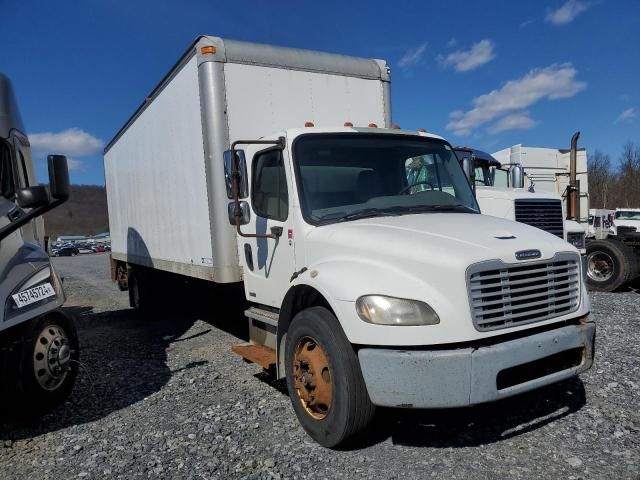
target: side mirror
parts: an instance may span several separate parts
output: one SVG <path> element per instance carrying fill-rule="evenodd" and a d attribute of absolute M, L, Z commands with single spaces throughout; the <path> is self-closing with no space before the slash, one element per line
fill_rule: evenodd
<path fill-rule="evenodd" d="M 70 185 L 67 161 L 66 157 L 62 155 L 48 155 L 48 162 L 49 187 L 52 197 L 56 200 L 66 201 L 70 195 Z"/>
<path fill-rule="evenodd" d="M 16 193 L 17 202 L 19 207 L 32 209 L 47 206 L 50 200 L 46 187 L 38 185 L 27 188 L 19 189 Z"/>
<path fill-rule="evenodd" d="M 235 150 L 238 163 L 238 195 L 241 200 L 248 197 L 248 183 L 246 163 L 245 154 L 243 150 Z M 228 199 L 233 199 L 233 180 L 232 175 L 233 171 L 232 154 L 231 150 L 224 151 L 224 164 L 225 180 Z"/>
<path fill-rule="evenodd" d="M 524 168 L 519 165 L 515 165 L 510 168 L 509 172 L 509 176 L 510 184 L 511 188 L 524 188 Z"/>
<path fill-rule="evenodd" d="M 249 223 L 250 219 L 250 210 L 248 202 L 242 200 L 239 204 L 239 209 L 236 209 L 236 203 L 231 201 L 228 205 L 228 216 L 230 224 L 234 226 L 236 225 L 236 217 L 240 217 L 240 225 L 245 225 Z"/>

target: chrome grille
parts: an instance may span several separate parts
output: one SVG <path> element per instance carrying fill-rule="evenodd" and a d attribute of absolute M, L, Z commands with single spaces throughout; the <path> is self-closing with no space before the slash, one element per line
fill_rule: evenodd
<path fill-rule="evenodd" d="M 468 275 L 468 285 L 472 317 L 476 329 L 480 331 L 495 330 L 545 320 L 572 312 L 578 308 L 580 297 L 580 279 L 579 260 L 571 253 L 557 255 L 549 261 L 531 262 L 521 265 L 506 264 L 500 261 L 484 262 L 470 267 Z"/>
<path fill-rule="evenodd" d="M 515 220 L 541 229 L 557 236 L 563 239 L 563 215 L 561 201 L 549 199 L 515 199 Z"/>

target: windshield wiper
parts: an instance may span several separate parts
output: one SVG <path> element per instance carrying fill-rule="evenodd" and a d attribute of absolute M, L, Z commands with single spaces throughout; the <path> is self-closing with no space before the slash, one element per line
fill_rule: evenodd
<path fill-rule="evenodd" d="M 382 216 L 392 216 L 399 215 L 400 212 L 391 211 L 391 209 L 367 208 L 366 209 L 358 210 L 348 214 L 344 215 L 345 214 L 339 215 L 335 213 L 331 213 L 323 216 L 318 219 L 322 221 L 330 220 L 334 220 L 340 222 L 359 219 L 364 218 L 368 218 Z"/>
<path fill-rule="evenodd" d="M 366 218 L 382 216 L 395 216 L 399 214 L 399 212 L 395 212 L 390 209 L 367 208 L 365 209 L 356 211 L 346 215 L 340 218 L 339 221 L 345 221 Z"/>
<path fill-rule="evenodd" d="M 478 213 L 473 208 L 465 206 L 460 203 L 453 203 L 455 204 L 443 205 L 416 205 L 405 207 L 393 207 L 393 212 L 404 213 L 420 213 L 437 211 L 444 212 L 461 212 Z"/>
<path fill-rule="evenodd" d="M 434 210 L 445 211 L 454 211 L 472 213 L 478 213 L 477 211 L 465 205 L 461 204 L 437 204 L 435 205 L 430 205 L 430 208 Z"/>

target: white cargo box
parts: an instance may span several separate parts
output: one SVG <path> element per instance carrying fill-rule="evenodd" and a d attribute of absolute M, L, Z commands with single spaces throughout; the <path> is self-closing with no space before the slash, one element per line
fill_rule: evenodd
<path fill-rule="evenodd" d="M 288 128 L 301 127 L 310 120 L 317 127 L 337 127 L 348 121 L 363 126 L 374 123 L 381 127 L 390 127 L 390 81 L 388 68 L 383 61 L 234 41 L 204 35 L 197 39 L 168 74 L 105 148 L 104 161 L 113 257 L 118 260 L 218 282 L 235 282 L 241 279 L 234 230 L 228 222 L 222 153 L 236 140 L 256 139 Z"/>

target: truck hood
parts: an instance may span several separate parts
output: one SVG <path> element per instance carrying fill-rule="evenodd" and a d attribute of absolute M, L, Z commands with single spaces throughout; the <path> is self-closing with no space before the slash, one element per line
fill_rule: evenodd
<path fill-rule="evenodd" d="M 636 220 L 625 220 L 615 219 L 613 224 L 617 227 L 635 227 L 636 229 L 640 228 L 640 221 Z"/>
<path fill-rule="evenodd" d="M 414 262 L 424 258 L 441 260 L 444 265 L 458 265 L 466 268 L 469 264 L 491 259 L 499 259 L 507 263 L 521 263 L 516 260 L 515 253 L 521 250 L 538 249 L 541 253 L 541 259 L 550 259 L 559 251 L 574 251 L 573 247 L 557 237 L 541 230 L 524 224 L 485 215 L 458 213 L 433 213 L 374 218 L 334 224 L 317 228 L 311 231 L 307 239 L 310 245 L 307 261 L 311 264 L 324 261 L 337 253 L 341 256 L 348 252 L 352 255 L 392 262 L 410 257 Z"/>
<path fill-rule="evenodd" d="M 506 263 L 520 265 L 541 260 L 516 260 L 515 253 L 521 250 L 540 250 L 542 260 L 551 259 L 557 252 L 571 252 L 579 259 L 578 251 L 569 244 L 551 234 L 527 225 L 485 215 L 461 213 L 432 213 L 365 219 L 317 227 L 305 235 L 304 260 L 296 254 L 306 268 L 296 281 L 308 283 L 332 300 L 332 307 L 340 318 L 347 337 L 354 343 L 365 345 L 431 345 L 469 341 L 528 328 L 532 325 L 521 325 L 502 330 L 480 332 L 473 327 L 467 283 L 468 267 L 489 260 L 501 260 Z M 367 324 L 357 316 L 354 303 L 360 296 L 374 294 L 423 301 L 432 307 L 441 320 L 437 325 L 406 327 L 384 326 Z M 546 320 L 536 325 L 561 321 L 561 317 Z M 588 309 L 588 302 L 583 302 L 581 309 Z"/>

